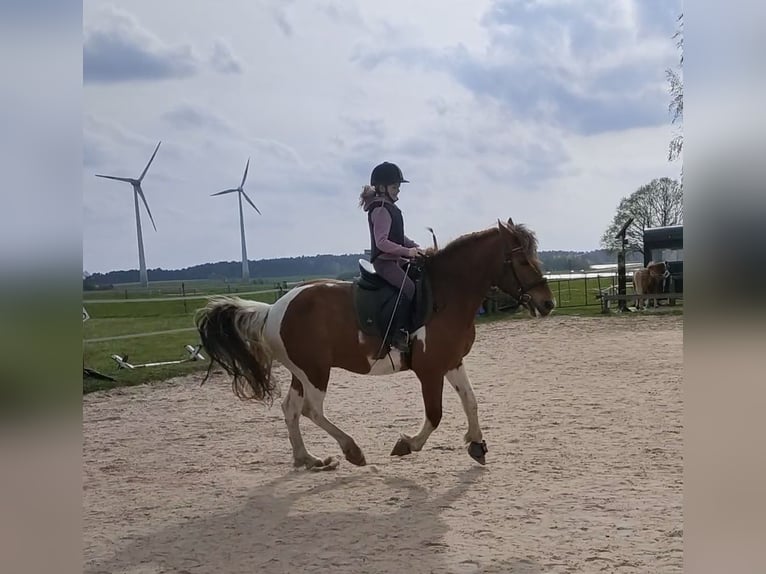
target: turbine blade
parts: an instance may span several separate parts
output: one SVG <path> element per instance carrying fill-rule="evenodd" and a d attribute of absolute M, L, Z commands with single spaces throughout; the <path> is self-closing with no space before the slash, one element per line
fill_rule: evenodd
<path fill-rule="evenodd" d="M 257 212 L 261 215 L 262 215 L 258 208 L 255 205 L 250 199 L 244 191 L 241 191 L 241 192 L 244 197 Z"/>
<path fill-rule="evenodd" d="M 211 194 L 211 196 L 216 196 L 231 193 L 239 191 L 239 189 L 228 189 L 223 191 Z"/>
<path fill-rule="evenodd" d="M 250 158 L 248 158 L 246 165 L 246 166 L 240 187 L 241 188 L 243 187 L 248 173 L 249 164 Z"/>
<path fill-rule="evenodd" d="M 140 182 L 142 181 L 156 155 L 161 143 L 161 140 L 157 145 L 149 161 L 138 180 Z"/>
<path fill-rule="evenodd" d="M 156 226 L 154 220 L 143 192 L 139 184 L 135 188 L 137 192 L 141 198 L 145 206 L 153 226 L 156 232 Z"/>
<path fill-rule="evenodd" d="M 121 177 L 113 176 L 96 174 L 95 176 L 97 177 L 110 179 L 120 181 L 131 183 L 133 183 L 134 179 L 130 178 Z"/>

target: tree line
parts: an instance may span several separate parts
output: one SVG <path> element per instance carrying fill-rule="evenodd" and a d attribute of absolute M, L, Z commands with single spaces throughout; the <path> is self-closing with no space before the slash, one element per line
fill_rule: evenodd
<path fill-rule="evenodd" d="M 358 275 L 358 259 L 368 257 L 361 253 L 355 254 L 304 256 L 250 261 L 250 272 L 252 283 L 260 283 L 267 279 L 321 277 L 348 279 Z M 219 280 L 229 282 L 241 282 L 241 261 L 222 261 L 214 263 L 206 263 L 180 269 L 167 269 L 157 268 L 148 270 L 149 281 L 157 281 Z M 585 251 L 543 251 L 539 253 L 545 272 L 561 272 L 587 270 L 591 265 L 615 263 L 614 252 L 603 250 Z M 108 289 L 115 285 L 139 282 L 139 273 L 137 269 L 111 271 L 106 273 L 84 274 L 83 287 L 86 290 Z M 639 257 L 634 257 L 635 261 L 640 261 Z"/>

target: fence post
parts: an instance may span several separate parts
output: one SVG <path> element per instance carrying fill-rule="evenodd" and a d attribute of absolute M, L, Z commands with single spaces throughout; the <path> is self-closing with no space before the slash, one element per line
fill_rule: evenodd
<path fill-rule="evenodd" d="M 585 299 L 585 306 L 588 306 L 588 294 L 587 277 L 587 273 L 585 273 L 584 279 Z"/>

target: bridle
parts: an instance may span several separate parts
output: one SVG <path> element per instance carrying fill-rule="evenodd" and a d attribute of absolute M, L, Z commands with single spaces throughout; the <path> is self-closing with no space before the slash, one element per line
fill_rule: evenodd
<path fill-rule="evenodd" d="M 504 269 L 508 269 L 512 272 L 518 286 L 518 291 L 515 293 L 509 293 L 510 296 L 515 298 L 521 304 L 526 304 L 531 301 L 531 297 L 528 292 L 537 287 L 548 283 L 546 278 L 544 277 L 530 284 L 525 286 L 521 280 L 515 266 L 513 253 L 522 251 L 522 247 L 519 246 L 512 249 L 503 262 Z"/>

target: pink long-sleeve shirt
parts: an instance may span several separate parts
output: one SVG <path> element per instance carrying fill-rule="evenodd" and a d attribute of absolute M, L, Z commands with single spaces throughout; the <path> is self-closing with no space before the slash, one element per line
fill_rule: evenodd
<path fill-rule="evenodd" d="M 409 248 L 414 247 L 419 247 L 419 245 L 405 235 L 405 240 L 403 245 L 398 244 L 387 238 L 391 227 L 391 218 L 390 214 L 386 208 L 382 206 L 372 207 L 371 215 L 371 219 L 373 226 L 373 234 L 376 245 L 382 253 L 377 257 L 384 259 L 398 260 L 398 258 L 409 256 Z M 376 202 L 382 199 L 376 198 Z"/>

